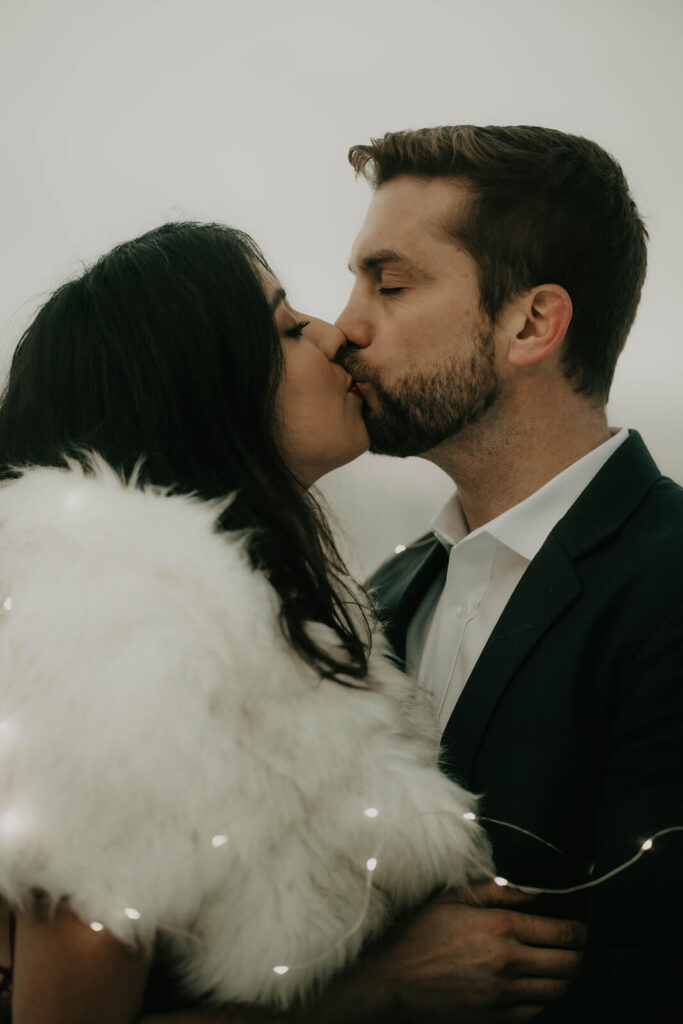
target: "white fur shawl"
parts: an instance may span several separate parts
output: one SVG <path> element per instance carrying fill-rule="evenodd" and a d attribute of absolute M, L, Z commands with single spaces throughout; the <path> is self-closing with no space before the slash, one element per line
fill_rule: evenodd
<path fill-rule="evenodd" d="M 0 892 L 13 906 L 27 906 L 36 888 L 56 902 L 64 897 L 83 922 L 98 922 L 124 942 L 150 945 L 159 931 L 172 943 L 187 993 L 284 1007 L 341 968 L 400 910 L 423 900 L 439 885 L 459 886 L 491 872 L 488 850 L 478 825 L 463 818 L 475 801 L 437 770 L 437 734 L 409 681 L 382 658 L 378 637 L 367 691 L 322 680 L 289 649 L 277 623 L 278 598 L 263 575 L 251 569 L 241 541 L 214 530 L 218 504 L 129 486 L 97 458 L 94 470 L 34 468 L 0 487 Z M 332 632 L 315 626 L 321 639 L 331 643 Z"/>

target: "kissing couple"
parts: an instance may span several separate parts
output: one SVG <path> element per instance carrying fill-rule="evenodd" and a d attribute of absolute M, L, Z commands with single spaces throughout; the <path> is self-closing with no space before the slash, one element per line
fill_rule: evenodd
<path fill-rule="evenodd" d="M 220 224 L 168 223 L 116 248 L 51 295 L 19 341 L 0 408 L 0 792 L 0 893 L 10 913 L 12 959 L 5 986 L 13 1024 L 290 1024 L 393 1021 L 426 1024 L 576 1023 L 680 1020 L 683 737 L 683 492 L 659 471 L 637 431 L 608 426 L 606 404 L 617 360 L 635 317 L 646 270 L 646 231 L 618 163 L 593 141 L 546 128 L 464 126 L 395 132 L 349 151 L 350 164 L 373 186 L 370 208 L 350 253 L 354 287 L 335 326 L 293 308 L 280 279 L 250 236 Z M 386 562 L 363 587 L 348 575 L 313 487 L 319 478 L 367 451 L 428 459 L 450 475 L 457 490 L 425 535 Z"/>

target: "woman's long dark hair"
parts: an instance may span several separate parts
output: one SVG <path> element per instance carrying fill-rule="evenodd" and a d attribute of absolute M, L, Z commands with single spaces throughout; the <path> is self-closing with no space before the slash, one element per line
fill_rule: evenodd
<path fill-rule="evenodd" d="M 142 455 L 139 484 L 159 485 L 210 499 L 236 494 L 220 521 L 222 530 L 246 530 L 252 565 L 265 573 L 281 598 L 280 625 L 293 648 L 324 677 L 347 681 L 366 677 L 370 638 L 366 619 L 345 580 L 346 571 L 320 508 L 284 464 L 275 442 L 275 401 L 283 364 L 280 340 L 257 270 L 267 262 L 250 236 L 222 224 L 168 223 L 112 250 L 78 278 L 61 286 L 40 310 L 18 343 L 0 408 L 0 475 L 12 475 L 14 467 L 30 465 L 65 466 L 65 456 L 84 460 L 84 451 L 95 450 L 127 478 Z M 340 641 L 337 654 L 315 642 L 305 626 L 312 619 L 332 628 Z"/>

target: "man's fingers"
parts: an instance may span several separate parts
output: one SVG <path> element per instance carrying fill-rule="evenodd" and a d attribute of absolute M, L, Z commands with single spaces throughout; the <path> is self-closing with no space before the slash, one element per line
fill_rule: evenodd
<path fill-rule="evenodd" d="M 510 918 L 515 936 L 521 943 L 532 946 L 547 947 L 559 949 L 581 949 L 585 946 L 587 938 L 587 929 L 583 922 L 512 913 Z"/>
<path fill-rule="evenodd" d="M 501 1011 L 499 1019 L 501 1024 L 525 1024 L 543 1011 L 546 1006 L 535 1004 L 537 1005 L 518 1005 L 512 1006 Z"/>
<path fill-rule="evenodd" d="M 529 903 L 538 898 L 534 895 L 525 893 L 508 886 L 502 887 L 491 881 L 478 882 L 466 890 L 447 890 L 437 898 L 442 902 L 456 902 L 478 907 L 511 907 Z"/>
<path fill-rule="evenodd" d="M 584 956 L 580 951 L 570 950 L 520 947 L 515 955 L 513 967 L 514 973 L 520 978 L 539 978 L 570 981 L 578 976 Z"/>
<path fill-rule="evenodd" d="M 544 978 L 524 977 L 516 980 L 510 991 L 510 1001 L 517 1005 L 522 1000 L 524 1004 L 539 1003 L 548 1003 L 557 999 L 566 994 L 569 988 L 569 982 L 553 978 Z"/>

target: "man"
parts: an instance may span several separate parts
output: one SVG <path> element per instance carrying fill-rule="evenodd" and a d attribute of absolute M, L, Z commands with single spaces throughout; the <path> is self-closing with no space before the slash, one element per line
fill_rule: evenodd
<path fill-rule="evenodd" d="M 542 128 L 463 127 L 393 133 L 349 152 L 354 169 L 368 173 L 376 191 L 350 260 L 356 283 L 339 323 L 349 341 L 340 358 L 359 383 L 373 451 L 427 457 L 452 476 L 458 491 L 428 534 L 381 568 L 372 581 L 397 658 L 432 692 L 442 726 L 444 762 L 449 772 L 482 797 L 481 816 L 490 832 L 498 872 L 513 883 L 552 891 L 534 901 L 512 886 L 434 900 L 404 921 L 333 983 L 309 1010 L 280 1018 L 290 1024 L 347 1024 L 351 1021 L 489 1024 L 535 1020 L 552 1024 L 681 1022 L 682 910 L 677 874 L 683 831 L 658 832 L 683 825 L 683 492 L 661 476 L 636 432 L 609 430 L 604 410 L 616 362 L 635 315 L 646 268 L 646 233 L 618 165 L 595 143 Z M 264 1023 L 270 1016 L 234 1009 L 182 1019 Z M 575 918 L 587 921 L 586 959 L 578 972 L 585 931 Z"/>
<path fill-rule="evenodd" d="M 683 491 L 660 474 L 637 432 L 608 428 L 605 408 L 615 364 L 633 322 L 645 274 L 647 235 L 618 164 L 594 142 L 544 128 L 461 126 L 392 133 L 349 152 L 351 164 L 370 179 L 376 191 L 350 260 L 356 284 L 338 323 L 349 341 L 341 359 L 363 396 L 372 452 L 428 458 L 451 476 L 458 490 L 427 535 L 379 569 L 372 581 L 397 658 L 432 692 L 442 728 L 445 765 L 459 781 L 482 796 L 481 816 L 488 825 L 498 872 L 512 882 L 552 892 L 532 905 L 506 911 L 506 921 L 523 922 L 522 909 L 559 918 L 585 918 L 588 938 L 583 969 L 564 996 L 554 1001 L 566 963 L 553 962 L 557 949 L 527 973 L 548 976 L 545 999 L 542 980 L 518 969 L 520 985 L 467 1018 L 457 988 L 458 923 L 465 912 L 474 942 L 489 907 L 440 906 L 431 927 L 418 924 L 399 950 L 402 979 L 396 1012 L 420 1020 L 531 1019 L 552 1022 L 683 1020 L 681 914 L 677 869 L 683 849 L 683 832 L 655 833 L 683 823 Z M 586 886 L 631 859 L 636 863 L 598 885 Z M 553 936 L 538 939 L 538 947 L 563 944 Z"/>

